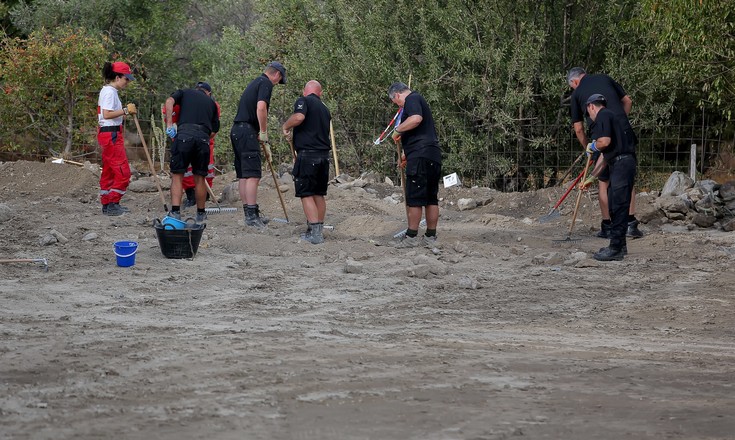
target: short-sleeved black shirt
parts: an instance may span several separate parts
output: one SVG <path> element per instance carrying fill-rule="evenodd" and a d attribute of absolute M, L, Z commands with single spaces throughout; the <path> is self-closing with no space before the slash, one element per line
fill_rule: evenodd
<path fill-rule="evenodd" d="M 248 123 L 259 130 L 260 130 L 259 122 L 257 116 L 257 102 L 264 101 L 269 107 L 273 86 L 270 80 L 265 74 L 261 75 L 249 83 L 241 96 L 238 106 L 238 110 L 234 120 L 235 123 L 242 122 Z"/>
<path fill-rule="evenodd" d="M 609 146 L 603 150 L 603 157 L 608 163 L 619 154 L 635 153 L 635 145 L 629 135 L 631 131 L 625 128 L 618 117 L 610 110 L 606 108 L 602 108 L 598 113 L 594 122 L 591 128 L 592 132 L 592 138 L 597 139 L 603 137 L 607 137 L 611 138 L 611 142 Z"/>
<path fill-rule="evenodd" d="M 402 146 L 407 158 L 411 159 L 418 158 L 426 158 L 441 164 L 441 152 L 431 110 L 427 102 L 419 93 L 412 91 L 405 100 L 401 123 L 413 115 L 420 115 L 422 119 L 421 123 L 415 128 L 401 133 L 401 138 Z"/>
<path fill-rule="evenodd" d="M 331 115 L 328 109 L 316 94 L 311 94 L 305 97 L 301 97 L 297 99 L 294 105 L 294 113 L 299 113 L 305 116 L 304 121 L 293 129 L 294 148 L 298 151 L 311 150 L 330 151 L 329 131 Z"/>
<path fill-rule="evenodd" d="M 627 94 L 621 85 L 608 76 L 603 74 L 586 74 L 580 81 L 579 85 L 573 92 L 571 96 L 571 115 L 572 123 L 582 122 L 585 116 L 586 102 L 589 97 L 594 94 L 601 94 L 606 97 L 607 105 L 607 109 L 611 111 L 618 116 L 623 116 L 627 121 L 627 117 L 621 101 Z M 588 120 L 588 124 L 592 121 Z"/>
<path fill-rule="evenodd" d="M 215 101 L 208 96 L 202 91 L 195 89 L 179 89 L 170 95 L 180 107 L 177 125 L 180 126 L 187 124 L 196 124 L 205 126 L 209 131 L 209 133 L 215 133 L 219 131 L 220 126 L 219 113 Z"/>

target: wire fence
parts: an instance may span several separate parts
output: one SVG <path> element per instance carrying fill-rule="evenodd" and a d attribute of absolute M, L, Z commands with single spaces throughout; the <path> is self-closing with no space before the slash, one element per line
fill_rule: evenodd
<path fill-rule="evenodd" d="M 434 114 L 444 155 L 443 174 L 457 172 L 463 184 L 485 186 L 505 191 L 523 191 L 556 185 L 583 151 L 567 120 L 551 123 L 533 120 L 527 121 L 514 133 L 475 138 L 471 148 L 467 147 L 467 133 L 474 129 L 469 121 L 465 127 L 443 125 L 446 115 Z M 683 123 L 684 117 L 677 117 L 677 122 L 638 132 L 639 142 L 637 152 L 639 168 L 638 189 L 660 189 L 672 171 L 681 171 L 689 174 L 693 156 L 697 178 L 735 179 L 735 139 L 724 137 L 722 127 L 733 127 L 735 121 L 712 120 L 702 117 L 695 123 Z M 368 170 L 398 180 L 396 145 L 389 139 L 377 146 L 374 142 L 396 111 L 387 104 L 362 108 L 358 113 L 344 114 L 333 112 L 335 137 L 341 171 L 355 176 Z M 0 160 L 46 160 L 62 149 L 58 140 L 48 140 L 32 129 L 8 132 L 0 127 Z M 165 169 L 170 143 L 161 132 L 160 107 L 166 97 L 140 94 L 134 98 L 139 104 L 139 119 L 146 142 L 159 169 Z M 290 149 L 276 125 L 289 117 L 292 104 L 278 95 L 271 103 L 271 137 L 275 159 L 286 164 L 290 163 Z M 71 160 L 101 163 L 101 154 L 96 142 L 96 127 L 73 127 L 76 133 Z M 232 122 L 223 119 L 220 134 L 215 138 L 216 167 L 223 172 L 233 169 L 233 156 L 228 134 Z M 126 148 L 131 161 L 143 161 L 145 157 L 141 141 L 134 124 L 130 119 L 126 124 Z"/>

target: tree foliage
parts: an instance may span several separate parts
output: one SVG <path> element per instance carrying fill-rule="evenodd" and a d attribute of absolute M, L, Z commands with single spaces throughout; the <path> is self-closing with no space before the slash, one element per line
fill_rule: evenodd
<path fill-rule="evenodd" d="M 603 3 L 574 0 L 496 0 L 488 3 L 465 0 L 429 0 L 421 2 L 373 0 L 184 0 L 177 2 L 74 0 L 21 0 L 8 9 L 14 28 L 28 34 L 63 22 L 101 36 L 106 54 L 98 62 L 117 55 L 132 62 L 138 70 L 141 86 L 161 100 L 177 88 L 192 86 L 197 79 L 209 81 L 221 106 L 223 128 L 233 119 L 239 97 L 247 83 L 261 73 L 268 61 L 278 59 L 288 68 L 289 86 L 274 88 L 270 127 L 276 127 L 288 114 L 305 81 L 317 78 L 325 88 L 324 100 L 332 111 L 344 160 L 357 167 L 387 169 L 392 166 L 391 148 L 373 146 L 372 142 L 396 110 L 385 94 L 389 84 L 397 80 L 408 82 L 428 99 L 434 113 L 448 166 L 480 182 L 512 189 L 526 185 L 539 186 L 544 177 L 526 167 L 540 162 L 552 169 L 556 164 L 543 162 L 569 146 L 558 140 L 570 133 L 566 71 L 576 65 L 595 73 L 608 73 L 621 83 L 634 101 L 632 120 L 639 129 L 652 130 L 670 121 L 671 114 L 699 115 L 704 112 L 723 121 L 723 129 L 728 130 L 735 100 L 735 42 L 730 1 L 611 0 Z M 222 160 L 230 150 L 225 137 L 219 136 L 217 151 Z"/>
<path fill-rule="evenodd" d="M 94 126 L 96 119 L 96 100 L 87 93 L 91 84 L 99 81 L 104 49 L 101 39 L 88 36 L 83 30 L 61 27 L 52 32 L 43 30 L 36 31 L 26 40 L 4 36 L 1 42 L 0 63 L 5 93 L 0 94 L 0 104 L 4 109 L 2 123 L 14 127 L 23 126 L 52 141 L 50 148 L 61 150 L 65 156 L 69 156 L 76 141 L 80 141 L 84 135 L 84 127 Z"/>

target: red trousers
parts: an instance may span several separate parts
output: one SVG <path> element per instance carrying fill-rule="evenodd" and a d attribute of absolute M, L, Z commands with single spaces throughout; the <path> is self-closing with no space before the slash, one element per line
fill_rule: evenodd
<path fill-rule="evenodd" d="M 214 171 L 214 138 L 210 138 L 210 157 L 207 176 L 205 177 L 210 187 L 213 185 L 213 180 L 215 176 Z M 189 166 L 185 173 L 182 181 L 184 190 L 195 188 L 195 184 L 191 165 Z"/>
<path fill-rule="evenodd" d="M 98 142 L 102 150 L 102 169 L 100 177 L 100 200 L 102 204 L 119 203 L 126 191 L 130 181 L 131 173 L 129 164 L 124 145 L 123 133 L 122 130 L 117 132 L 98 132 Z"/>

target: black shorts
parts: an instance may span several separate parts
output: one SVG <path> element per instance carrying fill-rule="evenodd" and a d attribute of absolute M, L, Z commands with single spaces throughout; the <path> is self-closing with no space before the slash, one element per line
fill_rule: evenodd
<path fill-rule="evenodd" d="M 184 174 L 191 164 L 193 175 L 207 176 L 210 156 L 209 137 L 203 132 L 193 131 L 191 132 L 178 132 L 175 138 L 171 150 L 170 169 L 172 174 Z"/>
<path fill-rule="evenodd" d="M 261 163 L 261 153 L 259 140 L 257 131 L 247 124 L 236 123 L 231 129 L 230 136 L 234 154 L 234 162 L 237 178 L 262 178 Z"/>
<path fill-rule="evenodd" d="M 305 197 L 318 195 L 324 197 L 327 193 L 329 174 L 329 151 L 321 152 L 310 152 L 302 151 L 298 153 L 293 170 L 296 197 Z"/>
<path fill-rule="evenodd" d="M 598 180 L 607 182 L 610 178 L 610 174 L 609 167 L 605 166 L 598 176 Z"/>
<path fill-rule="evenodd" d="M 410 207 L 418 207 L 432 205 L 438 205 L 438 191 L 442 173 L 441 164 L 425 158 L 419 158 L 415 159 L 408 159 L 406 170 L 406 204 Z"/>

